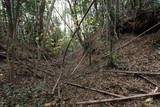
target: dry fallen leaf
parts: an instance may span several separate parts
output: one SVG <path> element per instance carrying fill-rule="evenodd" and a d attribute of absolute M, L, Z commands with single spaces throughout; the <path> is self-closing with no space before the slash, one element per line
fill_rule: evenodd
<path fill-rule="evenodd" d="M 153 102 L 153 98 L 147 98 L 144 102 L 145 107 L 146 106 L 148 106 Z"/>
<path fill-rule="evenodd" d="M 149 106 L 153 101 L 153 98 L 151 97 L 146 99 L 145 98 L 144 104 L 145 106 Z M 158 91 L 158 87 L 157 87 L 150 92 L 151 93 L 156 93 Z"/>
<path fill-rule="evenodd" d="M 55 101 L 54 101 L 44 104 L 44 107 L 51 107 L 56 105 L 58 103 Z"/>

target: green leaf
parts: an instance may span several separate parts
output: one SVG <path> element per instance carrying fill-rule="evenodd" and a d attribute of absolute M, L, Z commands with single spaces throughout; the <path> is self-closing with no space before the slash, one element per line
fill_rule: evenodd
<path fill-rule="evenodd" d="M 24 106 L 17 104 L 19 105 L 14 106 L 17 107 L 24 107 Z"/>

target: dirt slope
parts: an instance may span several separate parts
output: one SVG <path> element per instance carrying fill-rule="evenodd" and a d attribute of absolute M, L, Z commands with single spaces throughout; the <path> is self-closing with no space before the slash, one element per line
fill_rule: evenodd
<path fill-rule="evenodd" d="M 139 94 L 148 93 L 155 89 L 155 86 L 138 76 L 119 74 L 117 74 L 113 72 L 107 72 L 107 70 L 112 68 L 107 67 L 107 59 L 104 54 L 108 51 L 107 50 L 104 46 L 104 42 L 96 40 L 95 46 L 97 46 L 96 52 L 93 53 L 92 64 L 92 66 L 88 66 L 87 58 L 82 63 L 77 70 L 73 76 L 69 80 L 69 82 L 79 84 L 83 86 L 90 87 L 118 94 L 118 95 L 129 96 Z M 160 50 L 158 46 L 152 45 L 158 41 L 159 39 L 159 35 L 158 33 L 156 34 L 152 34 L 146 35 L 143 37 L 130 44 L 124 48 L 116 52 L 117 59 L 119 59 L 119 62 L 116 62 L 120 69 L 125 70 L 143 72 L 141 71 L 150 72 L 156 72 L 160 71 L 160 53 L 159 55 Z M 62 86 L 64 90 L 62 91 L 62 95 L 66 97 L 68 96 L 72 96 L 71 102 L 100 99 L 107 98 L 114 98 L 112 97 L 107 95 L 103 95 L 98 93 L 82 89 L 75 87 L 64 85 L 66 86 Z M 129 107 L 143 107 L 144 105 L 144 100 L 146 99 L 139 99 L 135 100 L 126 102 L 120 102 L 109 104 L 111 103 L 103 104 L 93 105 L 93 107 L 101 107 L 105 106 L 116 107 L 124 107 L 122 106 Z M 128 41 L 136 37 L 134 36 L 136 35 L 124 35 L 120 40 L 120 41 L 115 43 L 114 46 L 116 48 Z M 144 76 L 157 84 L 160 84 L 159 77 L 154 77 Z M 154 100 L 149 106 L 150 107 L 158 107 L 160 106 L 160 102 L 158 100 Z M 74 61 L 69 65 L 72 65 L 78 62 L 73 59 Z M 79 61 L 80 61 L 79 56 L 77 56 L 78 60 Z M 70 70 L 72 71 L 74 67 Z"/>
<path fill-rule="evenodd" d="M 108 46 L 104 45 L 106 44 L 101 38 L 101 34 L 104 32 L 98 32 L 95 37 L 93 41 L 93 47 L 95 50 L 92 55 L 92 64 L 93 65 L 89 66 L 87 57 L 84 58 L 75 71 L 71 76 L 71 74 L 83 56 L 82 49 L 79 49 L 75 52 L 67 57 L 66 64 L 62 67 L 61 64 L 62 58 L 54 58 L 47 61 L 43 60 L 40 61 L 32 60 L 29 62 L 23 61 L 32 66 L 36 65 L 36 70 L 29 67 L 33 71 L 37 73 L 42 77 L 41 79 L 37 78 L 31 73 L 28 74 L 28 70 L 26 66 L 22 65 L 16 65 L 17 70 L 16 77 L 18 81 L 16 81 L 16 87 L 22 87 L 29 84 L 33 84 L 36 82 L 43 81 L 47 84 L 43 89 L 43 91 L 35 92 L 37 93 L 32 93 L 31 98 L 25 102 L 26 107 L 32 106 L 32 101 L 35 97 L 38 98 L 45 98 L 45 103 L 51 102 L 56 100 L 54 99 L 61 99 L 60 104 L 65 100 L 66 103 L 71 103 L 81 101 L 93 100 L 111 98 L 116 98 L 109 95 L 105 95 L 100 93 L 67 85 L 66 86 L 65 82 L 78 84 L 84 86 L 114 93 L 120 95 L 125 96 L 129 96 L 139 94 L 149 93 L 157 87 L 138 76 L 122 74 L 113 72 L 109 72 L 112 68 L 108 67 L 107 64 L 108 58 L 104 55 L 107 51 Z M 119 61 L 114 63 L 119 67 L 115 69 L 143 72 L 141 71 L 150 72 L 160 72 L 160 49 L 157 44 L 156 41 L 160 40 L 159 32 L 154 34 L 150 34 L 143 37 L 135 41 L 124 48 L 118 51 L 116 51 L 115 55 Z M 144 106 L 153 107 L 160 107 L 160 103 L 159 99 L 155 99 L 148 105 L 144 105 L 145 98 L 141 98 L 139 99 L 122 102 L 110 103 L 90 105 L 89 107 L 146 107 Z M 8 69 L 7 65 L 3 64 L 5 65 L 0 68 L 1 77 L 0 81 L 2 86 L 0 94 L 1 98 L 3 97 L 5 99 L 6 97 L 3 92 L 4 90 L 3 86 L 7 80 L 6 78 L 7 74 L 6 73 Z M 114 48 L 117 48 L 131 39 L 135 38 L 135 35 L 127 34 L 121 37 L 119 41 L 114 43 Z M 63 71 L 62 76 L 58 85 L 59 88 L 56 88 L 54 95 L 50 94 L 59 76 L 61 71 Z M 144 76 L 156 84 L 160 85 L 160 77 L 156 76 Z"/>

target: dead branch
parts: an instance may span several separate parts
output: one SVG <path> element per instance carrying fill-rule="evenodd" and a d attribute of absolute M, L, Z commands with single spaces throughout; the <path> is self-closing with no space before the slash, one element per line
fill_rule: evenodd
<path fill-rule="evenodd" d="M 62 76 L 63 71 L 62 70 L 54 86 L 52 90 L 52 94 L 54 94 L 56 88 Z"/>
<path fill-rule="evenodd" d="M 113 71 L 111 72 L 121 73 L 132 74 L 137 75 L 141 78 L 145 80 L 153 85 L 157 87 L 158 87 L 160 86 L 147 78 L 148 77 L 146 77 L 142 75 L 160 75 L 160 73 L 158 72 L 140 72 L 126 71 Z"/>
<path fill-rule="evenodd" d="M 132 100 L 137 98 L 146 97 L 150 97 L 159 96 L 160 94 L 160 92 L 158 92 L 156 93 L 142 94 L 137 95 L 133 96 L 124 97 L 120 98 L 108 99 L 94 100 L 87 101 L 77 102 L 76 105 L 81 105 L 84 104 L 82 105 L 96 104 L 108 102 L 115 102 L 128 100 Z"/>
<path fill-rule="evenodd" d="M 83 17 L 77 27 L 73 34 L 72 33 L 71 39 L 68 44 L 64 53 L 63 59 L 63 63 L 64 65 L 65 58 L 69 47 L 74 37 L 79 30 L 80 28 L 80 26 L 87 15 L 89 11 L 93 5 L 95 1 L 96 0 L 93 0 L 90 5 Z"/>
<path fill-rule="evenodd" d="M 132 74 L 143 75 L 160 75 L 160 72 L 138 72 L 130 71 L 126 71 L 116 70 L 118 71 L 112 70 L 107 70 L 106 72 L 120 73 Z"/>
<path fill-rule="evenodd" d="M 150 80 L 146 77 L 142 75 L 139 75 L 139 77 L 145 80 L 153 85 L 157 87 L 159 87 L 159 85 Z"/>
<path fill-rule="evenodd" d="M 125 47 L 129 44 L 133 42 L 148 32 L 159 25 L 160 25 L 160 23 L 158 23 L 156 24 L 142 33 L 138 35 L 138 36 L 129 41 L 123 45 L 119 47 L 116 49 L 115 48 L 116 51 Z"/>
<path fill-rule="evenodd" d="M 40 78 L 44 78 L 42 76 L 38 75 L 39 74 L 35 72 L 31 69 L 35 69 L 35 67 L 29 64 L 26 64 L 18 58 L 16 56 L 16 60 L 21 64 L 19 65 L 23 64 L 22 65 L 26 66 L 26 68 L 29 72 L 33 74 L 37 77 Z M 46 74 L 51 77 L 54 77 L 55 75 L 49 72 L 46 72 L 50 70 L 42 70 L 41 68 L 37 68 L 37 70 L 41 72 Z M 34 63 L 30 61 L 28 60 L 26 60 L 30 63 Z"/>
<path fill-rule="evenodd" d="M 71 75 L 73 75 L 75 71 L 76 71 L 82 62 L 85 57 L 87 53 L 85 53 L 77 65 L 72 72 Z"/>
<path fill-rule="evenodd" d="M 112 93 L 105 91 L 93 88 L 86 87 L 76 84 L 66 82 L 65 84 L 73 86 L 80 88 L 89 90 L 97 92 L 103 94 L 112 96 L 117 97 L 121 97 L 119 98 L 123 97 L 124 97 L 124 96 Z"/>
<path fill-rule="evenodd" d="M 30 65 L 26 64 L 22 61 L 16 57 L 15 57 L 18 62 L 19 63 L 27 67 L 27 70 L 34 75 L 39 78 L 42 79 L 42 76 L 41 76 L 37 73 L 32 70 L 33 68 L 34 70 L 34 67 Z M 41 69 L 40 68 L 40 70 L 41 70 Z"/>

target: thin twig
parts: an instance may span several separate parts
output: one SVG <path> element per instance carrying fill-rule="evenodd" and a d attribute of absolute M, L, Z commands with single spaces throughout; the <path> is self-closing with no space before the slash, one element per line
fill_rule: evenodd
<path fill-rule="evenodd" d="M 63 15 L 60 15 L 59 11 L 54 7 L 55 10 L 63 21 L 66 26 L 67 24 L 67 26 L 70 30 L 73 34 L 73 31 L 70 26 L 69 26 L 65 20 L 62 16 Z"/>

